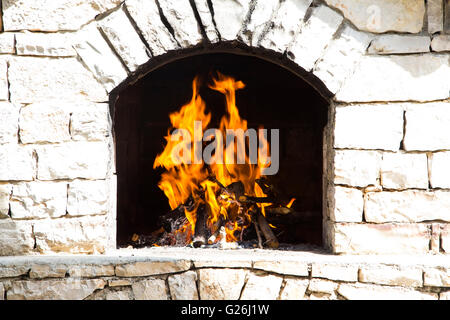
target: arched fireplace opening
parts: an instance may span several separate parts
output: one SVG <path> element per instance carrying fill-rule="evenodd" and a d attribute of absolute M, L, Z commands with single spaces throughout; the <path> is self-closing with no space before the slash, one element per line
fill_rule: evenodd
<path fill-rule="evenodd" d="M 323 129 L 327 122 L 328 103 L 312 86 L 292 72 L 278 65 L 256 57 L 226 53 L 212 53 L 192 56 L 173 61 L 149 73 L 119 92 L 114 107 L 114 133 L 116 152 L 117 186 L 117 243 L 119 247 L 131 245 L 138 237 L 150 235 L 160 228 L 160 217 L 171 210 L 167 198 L 158 186 L 163 170 L 153 168 L 155 157 L 163 151 L 165 143 L 164 137 L 170 128 L 169 115 L 187 103 L 192 98 L 192 81 L 196 75 L 204 85 L 199 89 L 208 111 L 212 113 L 211 127 L 217 127 L 226 107 L 224 95 L 208 88 L 207 84 L 217 71 L 245 83 L 245 88 L 236 92 L 236 102 L 241 118 L 248 120 L 248 127 L 257 129 L 261 126 L 268 129 L 280 129 L 279 172 L 269 179 L 284 197 L 295 198 L 292 208 L 296 215 L 288 214 L 272 221 L 273 231 L 282 246 L 304 244 L 322 246 L 322 219 Z M 247 231 L 250 238 L 257 232 L 250 227 Z"/>

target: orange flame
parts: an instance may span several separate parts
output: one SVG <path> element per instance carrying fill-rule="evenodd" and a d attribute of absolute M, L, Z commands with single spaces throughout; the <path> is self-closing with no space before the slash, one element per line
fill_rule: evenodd
<path fill-rule="evenodd" d="M 221 154 L 223 162 L 220 156 L 208 167 L 197 159 L 195 146 L 190 145 L 178 152 L 183 140 L 183 133 L 175 140 L 172 134 L 174 130 L 181 129 L 187 130 L 192 138 L 198 135 L 199 128 L 195 125 L 196 120 L 202 122 L 201 129 L 202 133 L 207 128 L 211 120 L 211 114 L 206 112 L 206 105 L 199 94 L 199 78 L 195 77 L 192 84 L 192 99 L 178 111 L 170 114 L 171 127 L 165 139 L 166 145 L 162 153 L 157 156 L 152 167 L 164 167 L 167 171 L 162 174 L 159 186 L 168 199 L 170 207 L 174 209 L 186 202 L 190 196 L 194 200 L 195 206 L 191 211 L 185 210 L 185 214 L 188 221 L 186 225 L 175 232 L 188 233 L 185 238 L 190 240 L 195 231 L 196 211 L 200 203 L 206 203 L 209 207 L 210 214 L 207 224 L 212 234 L 220 226 L 216 225 L 220 218 L 226 222 L 227 241 L 238 241 L 237 233 L 242 231 L 251 223 L 251 214 L 248 209 L 244 210 L 232 195 L 224 194 L 219 184 L 208 179 L 212 175 L 223 187 L 238 181 L 243 183 L 246 195 L 264 197 L 264 193 L 255 181 L 261 177 L 261 169 L 268 165 L 264 157 L 269 147 L 268 142 L 263 136 L 259 135 L 259 155 L 257 163 L 252 163 L 250 158 L 245 151 L 245 146 L 240 145 L 239 141 L 225 145 L 218 142 L 215 157 Z M 228 129 L 247 131 L 247 121 L 241 118 L 236 103 L 236 91 L 245 87 L 244 83 L 219 73 L 217 77 L 208 88 L 223 93 L 226 99 L 226 113 L 220 120 L 220 131 L 224 140 Z M 190 159 L 190 164 L 179 163 L 172 158 L 174 153 L 178 155 L 183 159 Z M 237 152 L 239 148 L 244 148 L 245 159 L 234 159 L 234 155 L 243 153 Z M 268 204 L 257 204 L 265 215 L 264 209 Z"/>

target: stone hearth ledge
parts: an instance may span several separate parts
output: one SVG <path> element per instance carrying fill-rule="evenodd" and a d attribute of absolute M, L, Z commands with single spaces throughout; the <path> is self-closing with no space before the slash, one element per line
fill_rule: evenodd
<path fill-rule="evenodd" d="M 177 248 L 150 248 L 146 249 L 120 249 L 111 251 L 104 255 L 72 255 L 0 257 L 0 299 L 164 299 L 313 299 L 378 299 L 445 299 L 450 291 L 450 258 L 444 255 L 333 255 L 320 251 L 292 251 L 249 249 L 232 250 Z"/>

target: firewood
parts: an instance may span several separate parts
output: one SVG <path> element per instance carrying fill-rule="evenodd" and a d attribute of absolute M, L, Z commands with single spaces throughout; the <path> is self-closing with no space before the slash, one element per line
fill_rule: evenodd
<path fill-rule="evenodd" d="M 224 216 L 219 216 L 218 221 L 214 224 L 216 225 L 216 229 L 214 233 L 210 236 L 208 240 L 208 244 L 214 244 L 219 237 L 220 235 L 220 231 L 222 226 L 224 225 L 225 221 L 223 217 Z"/>
<path fill-rule="evenodd" d="M 220 240 L 218 244 L 218 248 L 221 249 L 225 250 L 226 249 L 236 249 L 238 248 L 238 244 L 235 242 L 227 242 L 226 237 L 226 230 L 224 226 L 223 225 L 220 229 Z"/>
<path fill-rule="evenodd" d="M 207 224 L 207 219 L 209 215 L 209 206 L 206 204 L 200 204 L 197 210 L 196 214 L 195 233 L 194 231 L 193 245 L 196 249 L 197 248 L 207 243 L 208 236 L 207 238 L 208 231 Z"/>
<path fill-rule="evenodd" d="M 293 209 L 285 207 L 266 207 L 265 210 L 266 214 L 274 216 L 275 215 L 285 215 L 293 213 L 294 211 Z"/>
<path fill-rule="evenodd" d="M 257 235 L 258 243 L 258 248 L 263 249 L 261 233 L 260 229 L 258 225 L 258 222 L 254 220 L 253 222 L 255 230 Z"/>
<path fill-rule="evenodd" d="M 279 243 L 276 237 L 262 213 L 257 214 L 258 220 L 257 220 L 263 234 L 266 240 L 266 244 L 271 248 L 275 249 L 279 247 Z"/>
<path fill-rule="evenodd" d="M 185 210 L 192 211 L 194 207 L 194 202 L 192 198 L 193 197 L 189 197 L 184 204 L 179 205 L 178 207 L 172 210 L 166 214 L 162 215 L 158 218 L 158 225 L 164 228 L 165 231 L 170 233 L 171 232 L 177 230 L 186 223 L 187 219 L 185 215 Z"/>

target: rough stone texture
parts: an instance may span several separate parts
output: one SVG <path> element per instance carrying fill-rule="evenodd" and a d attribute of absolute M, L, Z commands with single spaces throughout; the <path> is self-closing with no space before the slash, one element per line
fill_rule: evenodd
<path fill-rule="evenodd" d="M 7 291 L 7 300 L 51 300 L 55 299 L 62 300 L 82 300 L 88 296 L 96 290 L 101 289 L 106 285 L 105 281 L 101 279 L 79 280 L 68 279 L 68 280 L 29 281 L 16 281 L 12 284 L 11 289 Z"/>
<path fill-rule="evenodd" d="M 31 103 L 53 98 L 73 99 L 88 99 L 91 101 L 103 102 L 108 100 L 105 89 L 97 81 L 88 70 L 84 68 L 82 64 L 74 58 L 50 58 L 28 57 L 10 57 L 8 76 L 10 84 L 11 101 L 23 103 Z"/>
<path fill-rule="evenodd" d="M 411 188 L 428 189 L 428 175 L 427 154 L 422 154 L 384 153 L 381 168 L 381 182 L 384 188 L 393 189 L 404 189 Z"/>
<path fill-rule="evenodd" d="M 282 260 L 278 261 L 254 261 L 253 268 L 275 273 L 282 274 L 300 276 L 308 276 L 309 272 L 308 271 L 308 264 L 298 261 L 293 261 Z"/>
<path fill-rule="evenodd" d="M 392 31 L 417 33 L 422 30 L 425 11 L 425 4 L 423 0 L 371 0 L 367 1 L 353 0 L 325 0 L 328 4 L 342 11 L 345 17 L 358 27 L 361 30 L 377 33 Z"/>
<path fill-rule="evenodd" d="M 329 193 L 329 205 L 330 220 L 338 222 L 362 222 L 363 208 L 364 204 L 363 195 L 362 191 L 355 189 L 335 186 L 334 191 Z"/>
<path fill-rule="evenodd" d="M 358 284 L 341 284 L 338 289 L 338 293 L 345 298 L 349 300 L 437 300 L 438 296 L 436 293 L 422 292 L 407 288 L 399 287 L 392 287 L 371 285 L 356 283 Z"/>
<path fill-rule="evenodd" d="M 359 282 L 380 284 L 396 286 L 411 287 L 421 287 L 423 284 L 423 272 L 421 268 L 415 267 L 403 267 L 384 265 L 380 265 L 376 267 L 371 266 L 369 267 L 362 267 L 359 271 Z"/>
<path fill-rule="evenodd" d="M 377 180 L 379 173 L 379 169 L 381 156 L 378 152 L 374 151 L 344 150 L 336 150 L 334 160 L 335 173 L 334 171 L 334 183 L 339 184 L 358 187 L 365 187 L 371 185 L 377 185 Z"/>
<path fill-rule="evenodd" d="M 10 184 L 0 184 L 0 219 L 8 218 L 9 217 L 8 212 L 9 214 L 9 203 L 12 192 L 12 185 Z"/>
<path fill-rule="evenodd" d="M 46 31 L 73 30 L 78 30 L 79 28 L 97 15 L 120 4 L 121 0 L 88 0 L 84 1 L 64 0 L 55 1 L 51 0 L 2 0 L 3 14 L 3 23 L 5 31 L 25 30 Z"/>
<path fill-rule="evenodd" d="M 288 0 L 282 3 L 274 16 L 271 20 L 271 26 L 269 30 L 265 35 L 260 42 L 260 46 L 282 53 L 286 50 L 289 44 L 294 38 L 303 23 L 303 19 L 309 6 L 313 0 Z"/>
<path fill-rule="evenodd" d="M 91 179 L 105 179 L 111 161 L 109 148 L 106 142 L 74 142 L 58 145 L 48 145 L 37 148 L 37 152 L 39 161 L 38 172 L 38 179 L 43 180 L 84 178 Z"/>
<path fill-rule="evenodd" d="M 74 47 L 77 52 L 83 61 L 99 82 L 110 92 L 124 80 L 128 75 L 122 64 L 103 37 L 98 29 L 97 25 L 93 23 L 82 29 L 78 34 L 78 38 Z"/>
<path fill-rule="evenodd" d="M 424 285 L 426 286 L 439 287 L 450 287 L 450 269 L 440 268 L 432 268 L 434 269 L 429 268 L 424 271 Z"/>
<path fill-rule="evenodd" d="M 34 240 L 32 234 L 32 226 L 29 222 L 25 221 L 14 221 L 10 219 L 0 219 L 0 256 L 18 255 L 30 253 L 33 249 L 34 244 Z"/>
<path fill-rule="evenodd" d="M 370 46 L 368 49 L 368 53 L 373 54 L 387 54 L 410 53 L 420 53 L 429 52 L 430 50 L 431 39 L 427 36 L 411 36 L 395 34 L 386 34 L 377 37 L 372 41 Z"/>
<path fill-rule="evenodd" d="M 404 144 L 404 149 L 408 151 L 430 151 L 446 149 L 450 149 L 450 110 L 448 102 L 435 102 L 435 103 L 413 106 L 406 110 L 405 118 L 406 120 Z"/>
<path fill-rule="evenodd" d="M 4 60 L 0 60 L 0 100 L 8 100 L 9 98 L 9 91 L 8 87 L 9 85 L 8 81 L 10 81 L 10 77 L 11 71 L 8 66 L 6 61 Z"/>
<path fill-rule="evenodd" d="M 432 192 L 413 190 L 399 192 L 381 192 L 369 193 L 366 195 L 365 208 L 365 215 L 366 221 L 378 223 L 391 222 L 416 222 L 437 220 L 450 221 L 450 214 L 447 209 L 450 204 L 450 192 L 444 191 L 436 191 Z"/>
<path fill-rule="evenodd" d="M 401 141 L 403 137 L 403 109 L 397 105 L 353 105 L 344 107 L 337 106 L 335 118 L 334 144 L 335 148 L 375 149 L 390 150 L 395 151 L 399 150 Z M 382 125 L 382 130 L 379 129 Z"/>
<path fill-rule="evenodd" d="M 126 289 L 128 290 L 118 291 L 108 291 L 105 296 L 105 300 L 132 300 L 132 293 L 130 289 Z"/>
<path fill-rule="evenodd" d="M 431 34 L 442 31 L 443 29 L 444 16 L 444 12 L 443 8 L 444 2 L 443 0 L 428 0 L 427 2 L 428 28 L 428 32 Z"/>
<path fill-rule="evenodd" d="M 73 34 L 69 33 L 16 33 L 15 37 L 17 54 L 19 55 L 36 56 L 68 57 L 77 55 L 73 47 Z"/>
<path fill-rule="evenodd" d="M 334 294 L 334 293 L 338 286 L 338 283 L 332 281 L 319 279 L 312 279 L 309 283 L 308 290 L 314 293 L 321 293 Z"/>
<path fill-rule="evenodd" d="M 162 55 L 168 51 L 177 49 L 178 45 L 177 43 L 160 19 L 158 8 L 155 1 L 127 0 L 125 2 L 128 11 L 138 27 L 149 46 L 154 56 Z"/>
<path fill-rule="evenodd" d="M 356 293 L 356 289 L 361 290 L 362 297 L 370 299 L 370 290 L 374 290 L 375 297 L 382 298 L 382 291 L 386 289 L 387 298 L 397 293 L 398 299 L 411 298 L 411 292 L 429 292 L 434 299 L 440 294 L 445 293 L 450 285 L 450 267 L 448 259 L 442 255 L 385 255 L 379 256 L 331 255 L 321 252 L 270 252 L 258 250 L 245 249 L 241 252 L 231 251 L 225 252 L 214 249 L 207 249 L 203 252 L 194 249 L 182 248 L 150 248 L 139 250 L 133 250 L 134 255 L 127 254 L 128 250 L 120 250 L 109 255 L 97 256 L 6 257 L 0 258 L 0 277 L 6 290 L 10 290 L 15 282 L 48 282 L 49 287 L 57 287 L 63 283 L 79 283 L 87 278 L 95 277 L 103 281 L 102 286 L 85 296 L 88 300 L 123 299 L 196 299 L 196 274 L 213 276 L 209 278 L 208 295 L 220 296 L 229 295 L 244 299 L 248 300 L 263 299 L 340 299 L 345 298 L 360 299 Z M 250 254 L 255 259 L 261 261 L 265 258 L 269 261 L 291 259 L 311 265 L 312 273 L 307 277 L 269 275 L 265 272 L 241 268 L 231 269 L 215 268 L 180 271 L 169 270 L 168 275 L 154 276 L 141 276 L 133 278 L 119 278 L 114 276 L 114 268 L 126 264 L 130 265 L 138 262 L 160 264 L 160 258 L 178 256 L 176 260 L 188 256 L 194 261 L 201 259 L 205 254 L 226 260 Z M 43 295 L 47 292 L 36 286 L 33 295 Z M 353 281 L 359 267 L 359 283 L 348 283 L 351 277 Z M 321 276 L 326 275 L 338 275 L 334 281 Z M 322 271 L 318 277 L 313 274 L 319 267 Z M 422 284 L 422 271 L 426 280 L 429 284 Z M 49 277 L 65 277 L 59 280 L 45 279 Z M 337 288 L 345 288 L 342 292 L 336 293 Z M 344 270 L 346 266 L 352 269 L 350 273 Z M 59 295 L 48 299 L 60 299 Z M 108 281 L 109 286 L 102 290 Z"/>
<path fill-rule="evenodd" d="M 238 260 L 232 259 L 224 260 L 219 257 L 218 259 L 214 259 L 211 257 L 205 257 L 205 260 L 201 259 L 202 260 L 197 260 L 193 262 L 195 268 L 217 267 L 226 268 L 251 268 L 252 266 L 252 261 L 250 260 L 236 259 Z"/>
<path fill-rule="evenodd" d="M 138 262 L 132 264 L 128 264 L 120 265 L 116 267 L 116 275 L 122 277 L 137 277 L 144 276 L 165 274 L 169 273 L 185 271 L 190 268 L 190 262 L 186 260 L 178 260 L 174 261 Z"/>
<path fill-rule="evenodd" d="M 448 292 L 441 292 L 439 295 L 439 299 L 442 300 L 450 300 L 450 291 L 446 291 Z"/>
<path fill-rule="evenodd" d="M 372 38 L 372 35 L 367 33 L 357 31 L 350 26 L 345 26 L 339 37 L 331 41 L 322 57 L 317 61 L 313 72 L 327 87 L 331 92 L 336 93 L 340 88 L 346 79 L 350 76 L 365 52 Z"/>
<path fill-rule="evenodd" d="M 340 14 L 331 9 L 326 6 L 319 6 L 313 10 L 312 15 L 301 29 L 294 42 L 289 49 L 290 55 L 293 55 L 293 59 L 296 63 L 307 71 L 311 71 L 313 68 L 315 63 L 321 56 L 325 48 L 332 39 L 333 36 L 342 22 L 343 18 Z"/>
<path fill-rule="evenodd" d="M 49 142 L 51 143 L 69 141 L 71 137 L 69 131 L 70 115 L 69 110 L 66 109 L 63 101 L 46 101 L 31 104 L 22 108 L 21 107 L 19 122 L 20 131 L 19 133 L 21 142 L 26 144 L 29 143 L 41 143 Z"/>
<path fill-rule="evenodd" d="M 361 224 L 337 223 L 332 226 L 333 238 L 333 252 L 338 253 L 367 254 L 412 254 L 427 253 L 429 249 L 429 231 L 426 225 L 422 224 Z"/>
<path fill-rule="evenodd" d="M 1 33 L 0 36 L 0 53 L 8 54 L 9 53 L 15 53 L 15 47 L 14 43 L 15 41 L 15 37 L 13 33 Z"/>
<path fill-rule="evenodd" d="M 141 281 L 133 283 L 132 288 L 133 293 L 136 300 L 169 300 L 169 293 L 168 293 L 165 281 L 161 279 L 152 278 L 150 279 Z"/>
<path fill-rule="evenodd" d="M 109 113 L 109 105 L 103 103 L 101 104 L 84 104 L 73 110 L 70 123 L 70 132 L 73 140 L 78 141 L 100 141 L 104 140 L 111 135 L 111 119 Z"/>
<path fill-rule="evenodd" d="M 249 10 L 250 0 L 210 0 L 213 6 L 214 14 L 214 20 L 216 23 L 217 29 L 223 41 L 231 41 L 235 40 L 237 36 L 243 25 L 245 19 Z"/>
<path fill-rule="evenodd" d="M 449 65 L 448 56 L 433 54 L 422 54 L 418 55 L 367 56 L 363 58 L 353 74 L 344 84 L 336 96 L 337 101 L 354 102 L 393 101 L 427 101 L 443 99 L 447 99 L 449 95 L 450 83 L 441 80 L 447 76 L 449 72 Z"/>
<path fill-rule="evenodd" d="M 448 2 L 450 0 L 447 0 L 445 7 L 444 14 L 445 15 L 444 20 L 444 31 L 448 32 L 450 29 L 450 6 Z"/>
<path fill-rule="evenodd" d="M 309 280 L 297 279 L 286 279 L 286 283 L 280 295 L 280 300 L 301 300 L 305 299 L 305 293 L 307 289 L 309 284 Z"/>
<path fill-rule="evenodd" d="M 137 33 L 122 7 L 122 8 L 112 13 L 100 21 L 99 25 L 113 47 L 115 51 L 121 58 L 124 63 L 131 72 L 134 72 L 141 65 L 149 60 L 149 53 L 147 53 L 147 49 Z"/>
<path fill-rule="evenodd" d="M 251 273 L 246 284 L 242 293 L 241 300 L 274 300 L 278 297 L 283 279 L 284 278 L 272 275 L 260 274 Z"/>
<path fill-rule="evenodd" d="M 67 183 L 63 182 L 59 182 L 55 183 L 51 182 L 41 182 L 33 181 L 14 185 L 10 203 L 11 209 L 11 218 L 16 219 L 55 218 L 63 216 L 66 214 L 67 201 Z"/>
<path fill-rule="evenodd" d="M 0 301 L 3 301 L 4 299 L 5 291 L 4 287 L 2 283 L 0 283 Z"/>
<path fill-rule="evenodd" d="M 67 213 L 71 216 L 78 216 L 102 214 L 107 214 L 109 207 L 109 183 L 105 180 L 89 181 L 77 180 L 69 183 L 69 187 L 67 193 L 68 197 L 67 202 Z"/>
<path fill-rule="evenodd" d="M 432 41 L 431 44 L 432 51 L 441 52 L 446 52 L 450 51 L 450 35 L 436 35 L 438 36 L 434 36 Z"/>
<path fill-rule="evenodd" d="M 202 42 L 203 38 L 193 11 L 189 1 L 169 0 L 158 0 L 164 15 L 173 29 L 175 37 L 180 45 L 184 48 L 197 45 Z"/>
<path fill-rule="evenodd" d="M 433 188 L 450 188 L 450 170 L 448 170 L 448 166 L 450 162 L 450 152 L 439 152 L 433 153 L 430 157 L 430 183 Z"/>
<path fill-rule="evenodd" d="M 358 281 L 358 266 L 332 264 L 314 263 L 312 266 L 312 277 L 323 278 L 332 280 L 351 281 Z"/>
<path fill-rule="evenodd" d="M 214 25 L 212 15 L 209 9 L 208 2 L 207 0 L 194 0 L 194 3 L 198 13 L 199 13 L 199 17 L 202 25 L 205 31 L 207 37 L 210 42 L 214 43 L 218 41 L 219 39 L 218 33 Z"/>
<path fill-rule="evenodd" d="M 14 265 L 12 266 L 0 266 L 0 278 L 9 278 L 23 276 L 28 274 L 30 270 L 30 266 L 28 265 Z"/>
<path fill-rule="evenodd" d="M 67 266 L 63 265 L 42 265 L 36 264 L 31 267 L 31 269 L 29 275 L 31 279 L 55 278 L 64 278 L 66 274 L 67 268 Z"/>
<path fill-rule="evenodd" d="M 19 107 L 15 105 L 8 102 L 0 102 L 0 118 L 2 121 L 0 128 L 0 144 L 11 143 L 17 143 L 18 139 L 17 133 L 18 129 Z"/>
<path fill-rule="evenodd" d="M 442 229 L 440 224 L 438 223 L 433 223 L 432 222 L 430 230 L 431 228 L 430 251 L 433 253 L 439 253 L 441 250 L 440 246 L 441 230 Z"/>
<path fill-rule="evenodd" d="M 115 274 L 115 269 L 113 265 L 77 265 L 69 268 L 68 271 L 69 275 L 73 278 L 95 277 L 106 276 L 114 276 Z M 109 282 L 109 286 L 115 286 L 110 284 L 112 283 L 110 282 Z M 119 284 L 122 285 L 124 284 Z"/>
<path fill-rule="evenodd" d="M 41 220 L 34 224 L 34 232 L 36 240 L 36 247 L 39 252 L 44 254 L 55 253 L 70 253 L 68 254 L 81 253 L 91 254 L 98 253 L 104 253 L 106 248 L 111 246 L 107 235 L 111 230 L 107 223 L 106 217 L 97 216 L 96 217 L 67 219 Z"/>
<path fill-rule="evenodd" d="M 441 233 L 441 246 L 445 253 L 450 253 L 450 225 L 447 224 L 447 225 L 442 228 Z"/>
<path fill-rule="evenodd" d="M 172 300 L 198 300 L 199 296 L 198 295 L 197 287 L 196 283 L 197 279 L 197 273 L 194 271 L 189 271 L 184 273 L 171 276 L 168 277 L 168 282 L 171 296 Z"/>
<path fill-rule="evenodd" d="M 279 0 L 267 0 L 263 1 L 257 1 L 255 5 L 251 14 L 249 22 L 245 26 L 245 27 L 241 32 L 240 36 L 244 41 L 246 43 L 251 46 L 256 46 L 259 40 L 264 33 L 268 27 L 268 23 L 272 20 L 272 16 L 275 14 L 276 10 L 279 6 L 280 2 Z"/>
<path fill-rule="evenodd" d="M 337 300 L 337 297 L 335 293 L 331 294 L 318 292 L 313 292 L 308 296 L 309 300 Z"/>
<path fill-rule="evenodd" d="M 4 145 L 0 145 L 0 181 L 7 181 L 9 180 L 13 181 L 23 180 L 21 181 L 32 180 L 36 175 L 36 162 L 33 156 L 33 151 L 32 149 L 14 144 L 6 144 Z"/>
<path fill-rule="evenodd" d="M 201 300 L 238 300 L 247 274 L 247 271 L 241 269 L 237 270 L 229 269 L 199 269 L 199 290 Z"/>
<path fill-rule="evenodd" d="M 121 280 L 109 280 L 108 282 L 108 286 L 111 287 L 129 286 L 133 285 L 131 284 L 133 283 L 129 280 L 123 279 L 119 279 Z M 111 265 L 113 273 L 114 275 L 114 267 L 112 266 Z"/>

